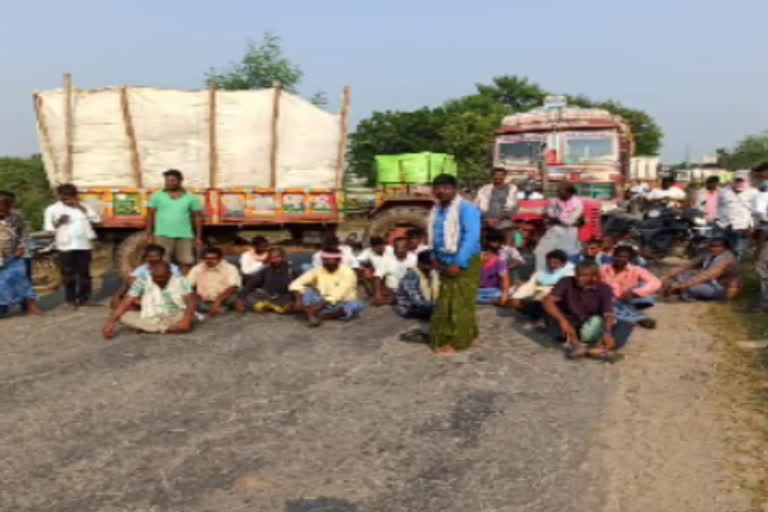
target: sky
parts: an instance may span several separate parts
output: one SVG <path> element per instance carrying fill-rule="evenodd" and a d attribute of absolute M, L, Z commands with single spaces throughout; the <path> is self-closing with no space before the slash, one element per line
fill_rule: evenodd
<path fill-rule="evenodd" d="M 39 152 L 32 101 L 33 91 L 61 87 L 63 72 L 72 72 L 74 87 L 99 88 L 116 85 L 138 85 L 174 88 L 202 88 L 209 67 L 224 67 L 242 57 L 248 40 L 259 41 L 266 30 L 281 36 L 286 56 L 304 70 L 301 93 L 327 92 L 330 109 L 337 109 L 343 85 L 352 86 L 351 127 L 374 111 L 437 106 L 445 100 L 472 93 L 476 83 L 489 83 L 493 76 L 511 74 L 525 76 L 554 93 L 583 93 L 595 99 L 613 99 L 652 114 L 665 133 L 662 157 L 669 163 L 713 153 L 716 147 L 731 147 L 744 137 L 768 129 L 768 25 L 768 1 L 648 0 L 638 2 L 592 0 L 504 1 L 393 0 L 249 1 L 223 0 L 212 2 L 169 0 L 86 0 L 19 2 L 3 0 L 0 39 L 0 155 L 24 156 Z"/>

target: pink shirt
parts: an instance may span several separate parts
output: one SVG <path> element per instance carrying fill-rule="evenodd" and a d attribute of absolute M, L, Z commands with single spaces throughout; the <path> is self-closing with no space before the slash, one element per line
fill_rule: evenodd
<path fill-rule="evenodd" d="M 705 206 L 705 215 L 707 220 L 711 222 L 716 220 L 718 211 L 718 200 L 719 194 L 717 189 L 713 191 L 707 191 Z"/>
<path fill-rule="evenodd" d="M 613 289 L 614 297 L 618 299 L 630 291 L 639 297 L 646 297 L 655 294 L 661 288 L 662 284 L 660 280 L 650 272 L 642 267 L 630 264 L 627 265 L 623 271 L 617 272 L 611 264 L 601 265 L 601 277 L 603 282 L 607 284 Z"/>

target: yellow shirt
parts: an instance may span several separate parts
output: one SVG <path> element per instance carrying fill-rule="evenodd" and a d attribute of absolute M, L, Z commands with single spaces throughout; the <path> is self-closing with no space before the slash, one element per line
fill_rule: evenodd
<path fill-rule="evenodd" d="M 234 286 L 240 288 L 242 283 L 238 268 L 226 261 L 222 260 L 216 267 L 210 268 L 203 262 L 199 263 L 192 268 L 188 274 L 187 279 L 191 285 L 195 287 L 198 294 L 204 301 L 215 301 L 219 295 L 227 289 Z"/>
<path fill-rule="evenodd" d="M 336 304 L 340 302 L 348 302 L 357 301 L 357 275 L 351 268 L 341 264 L 338 269 L 332 273 L 328 272 L 324 267 L 315 268 L 307 272 L 296 279 L 289 285 L 289 290 L 294 292 L 303 293 L 305 287 L 310 286 L 316 288 L 320 295 L 330 304 Z"/>

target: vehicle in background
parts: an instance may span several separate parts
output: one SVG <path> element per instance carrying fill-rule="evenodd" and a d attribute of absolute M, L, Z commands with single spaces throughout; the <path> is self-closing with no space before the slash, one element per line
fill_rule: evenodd
<path fill-rule="evenodd" d="M 96 229 L 100 245 L 114 248 L 116 264 L 124 276 L 139 263 L 144 244 L 145 216 L 150 195 L 163 187 L 163 171 L 176 168 L 184 174 L 186 190 L 199 196 L 204 207 L 204 240 L 223 245 L 235 240 L 240 230 L 271 227 L 289 230 L 294 238 L 320 237 L 344 220 L 339 204 L 345 161 L 349 87 L 344 90 L 341 113 L 328 113 L 300 97 L 282 90 L 279 84 L 267 90 L 219 91 L 212 82 L 208 90 L 189 91 L 136 87 L 125 87 L 91 90 L 72 89 L 70 74 L 65 76 L 65 88 L 38 92 L 34 96 L 41 151 L 49 184 L 73 183 L 80 190 L 80 197 L 103 217 Z"/>
<path fill-rule="evenodd" d="M 567 181 L 576 185 L 578 196 L 612 202 L 621 201 L 630 172 L 630 160 L 634 152 L 634 142 L 629 125 L 621 118 L 605 110 L 573 107 L 568 106 L 564 96 L 551 96 L 546 99 L 543 107 L 526 112 L 506 116 L 496 132 L 493 157 L 494 166 L 506 169 L 515 183 L 529 178 L 542 183 L 548 193 L 559 182 Z"/>

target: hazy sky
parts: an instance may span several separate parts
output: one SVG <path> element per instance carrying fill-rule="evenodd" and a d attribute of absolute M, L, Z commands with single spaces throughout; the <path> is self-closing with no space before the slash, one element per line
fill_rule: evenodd
<path fill-rule="evenodd" d="M 0 114 L 0 154 L 23 155 L 38 152 L 31 95 L 34 90 L 60 87 L 63 71 L 73 72 L 75 87 L 93 88 L 124 84 L 198 89 L 209 66 L 223 66 L 241 57 L 248 39 L 260 40 L 265 29 L 281 35 L 287 56 L 306 71 L 301 92 L 327 91 L 333 109 L 344 84 L 352 85 L 352 123 L 377 110 L 415 108 L 473 92 L 474 84 L 501 74 L 522 74 L 553 92 L 586 94 L 597 99 L 614 98 L 632 107 L 645 109 L 657 119 L 665 133 L 663 156 L 668 160 L 683 159 L 688 144 L 694 157 L 734 143 L 746 135 L 768 129 L 768 0 L 653 0 L 635 1 L 571 0 L 539 2 L 516 0 L 437 1 L 433 0 L 365 0 L 275 1 L 83 0 L 26 2 L 1 0 L 3 26 L 0 36 Z"/>

